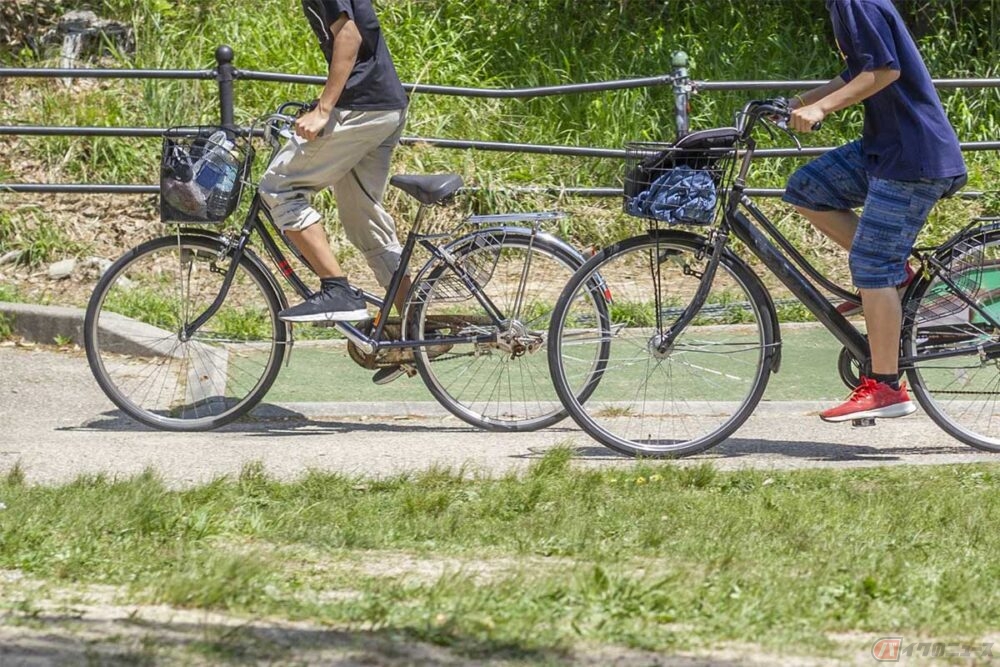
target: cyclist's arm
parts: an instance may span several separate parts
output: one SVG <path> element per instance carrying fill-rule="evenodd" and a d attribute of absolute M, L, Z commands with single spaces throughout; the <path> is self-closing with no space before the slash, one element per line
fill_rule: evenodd
<path fill-rule="evenodd" d="M 838 76 L 827 83 L 795 96 L 791 102 L 792 109 L 798 108 L 802 106 L 806 106 L 815 102 L 844 87 L 847 84 L 841 76 Z"/>
<path fill-rule="evenodd" d="M 296 133 L 308 140 L 315 139 L 326 126 L 336 104 L 342 93 L 356 62 L 362 39 L 355 23 L 345 12 L 330 27 L 333 38 L 333 51 L 327 79 L 316 108 L 304 115 L 295 122 Z"/>
<path fill-rule="evenodd" d="M 882 68 L 861 72 L 851 80 L 817 98 L 805 98 L 806 105 L 793 110 L 790 120 L 790 124 L 794 130 L 801 132 L 809 132 L 813 126 L 821 122 L 831 113 L 848 107 L 872 96 L 890 85 L 900 77 L 900 71 L 888 68 Z M 831 82 L 817 90 L 831 86 L 835 82 Z"/>

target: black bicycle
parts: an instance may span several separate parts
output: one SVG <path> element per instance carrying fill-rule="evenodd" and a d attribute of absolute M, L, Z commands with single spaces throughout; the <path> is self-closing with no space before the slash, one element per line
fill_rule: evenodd
<path fill-rule="evenodd" d="M 283 245 L 301 257 L 282 237 L 255 193 L 239 230 L 232 234 L 180 223 L 173 233 L 141 244 L 117 260 L 96 284 L 85 317 L 85 346 L 90 366 L 99 385 L 114 403 L 135 420 L 160 429 L 190 431 L 216 428 L 245 414 L 265 396 L 292 350 L 293 327 L 276 316 L 287 304 L 278 276 L 302 299 L 312 293 L 280 249 Z M 440 234 L 420 232 L 427 207 L 447 202 L 464 186 L 459 175 L 396 175 L 389 181 L 421 203 L 403 248 L 401 265 L 383 298 L 366 293 L 365 298 L 378 311 L 374 318 L 360 324 L 336 323 L 353 360 L 369 369 L 399 365 L 418 372 L 434 397 L 453 414 L 476 427 L 502 431 L 534 430 L 556 423 L 566 414 L 553 389 L 544 352 L 550 315 L 561 288 L 584 260 L 579 251 L 541 228 L 559 213 L 468 216 L 456 229 Z M 222 222 L 236 210 L 243 189 L 251 189 L 252 135 L 215 127 L 175 129 L 165 136 L 161 183 L 161 213 L 166 221 L 197 224 Z M 263 134 L 273 156 L 306 104 L 289 102 L 263 120 Z M 388 317 L 417 244 L 431 257 L 416 273 L 401 318 Z M 274 270 L 251 245 L 257 243 Z M 601 312 L 604 303 L 594 300 L 594 309 Z"/>
<path fill-rule="evenodd" d="M 744 191 L 756 144 L 752 133 L 759 124 L 782 127 L 790 111 L 784 99 L 749 102 L 737 116 L 736 126 L 693 133 L 672 144 L 630 144 L 626 149 L 625 211 L 652 221 L 648 233 L 613 244 L 597 253 L 570 279 L 553 312 L 549 340 L 549 364 L 558 395 L 579 425 L 602 444 L 629 455 L 676 457 L 703 451 L 725 440 L 750 416 L 781 361 L 781 333 L 773 300 L 756 272 L 730 247 L 736 239 L 761 261 L 843 346 L 838 366 L 841 378 L 851 388 L 871 369 L 867 338 L 839 312 L 821 290 L 857 304 L 857 296 L 826 278 L 789 242 Z M 1000 418 L 996 411 L 1000 390 L 1000 222 L 979 218 L 939 247 L 915 249 L 913 255 L 920 270 L 904 294 L 900 364 L 922 409 L 950 435 L 976 448 L 1000 452 Z M 673 228 L 678 224 L 708 226 L 705 235 Z"/>

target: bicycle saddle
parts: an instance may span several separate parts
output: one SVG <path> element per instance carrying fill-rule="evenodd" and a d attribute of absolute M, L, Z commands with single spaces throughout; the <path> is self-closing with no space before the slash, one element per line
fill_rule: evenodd
<path fill-rule="evenodd" d="M 437 174 L 433 175 L 395 175 L 390 180 L 390 184 L 402 190 L 424 204 L 430 205 L 439 203 L 455 194 L 464 184 L 461 176 L 456 174 Z"/>

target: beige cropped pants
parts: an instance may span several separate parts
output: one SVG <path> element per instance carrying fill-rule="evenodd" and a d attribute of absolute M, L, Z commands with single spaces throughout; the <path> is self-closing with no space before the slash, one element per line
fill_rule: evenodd
<path fill-rule="evenodd" d="M 372 111 L 335 109 L 323 134 L 311 142 L 295 136 L 283 147 L 269 166 L 259 185 L 259 193 L 275 224 L 284 230 L 301 230 L 322 220 L 311 203 L 313 196 L 327 187 L 333 187 L 340 220 L 349 241 L 362 252 L 380 284 L 386 288 L 399 264 L 401 249 L 393 219 L 382 206 L 393 150 L 397 145 L 405 124 L 406 110 Z"/>

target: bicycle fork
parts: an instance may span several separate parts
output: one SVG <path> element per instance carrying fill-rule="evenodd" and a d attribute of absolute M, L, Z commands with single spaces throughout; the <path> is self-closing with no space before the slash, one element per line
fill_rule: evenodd
<path fill-rule="evenodd" d="M 654 291 L 657 335 L 656 348 L 661 355 L 667 353 L 673 343 L 704 305 L 709 293 L 728 238 L 724 232 L 714 230 L 708 240 L 708 244 L 711 248 L 711 253 L 707 264 L 700 274 L 686 264 L 683 268 L 684 273 L 699 278 L 699 285 L 691 300 L 676 321 L 667 328 L 664 327 L 663 312 L 660 302 L 660 266 L 666 258 L 662 255 L 657 241 L 656 257 L 650 260 L 654 263 L 651 267 L 656 285 Z M 703 259 L 705 253 L 702 249 L 696 256 L 697 261 Z"/>

